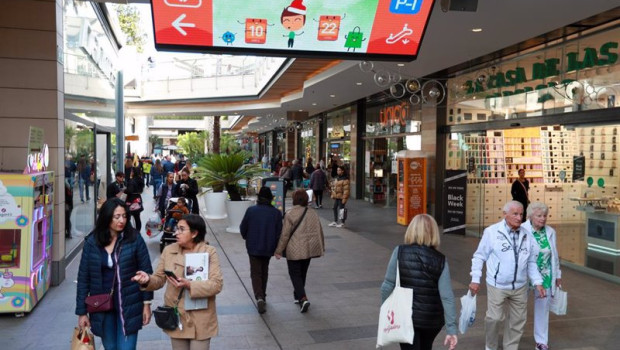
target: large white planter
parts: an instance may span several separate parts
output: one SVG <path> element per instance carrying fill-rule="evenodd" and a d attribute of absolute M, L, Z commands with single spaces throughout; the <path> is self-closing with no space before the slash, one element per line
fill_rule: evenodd
<path fill-rule="evenodd" d="M 255 204 L 254 200 L 236 201 L 231 201 L 229 200 L 225 202 L 227 208 L 229 225 L 226 229 L 227 232 L 232 233 L 240 233 L 240 225 L 243 218 L 247 209 L 251 206 Z"/>
<path fill-rule="evenodd" d="M 226 205 L 228 193 L 226 192 L 209 192 L 205 194 L 206 213 L 205 218 L 208 219 L 223 219 L 227 217 Z"/>

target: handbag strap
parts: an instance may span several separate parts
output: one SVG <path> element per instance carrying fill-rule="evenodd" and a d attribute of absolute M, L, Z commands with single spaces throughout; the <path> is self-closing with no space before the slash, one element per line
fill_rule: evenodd
<path fill-rule="evenodd" d="M 179 303 L 181 299 L 185 288 L 183 286 L 180 291 L 178 296 L 175 302 L 175 307 L 178 306 L 178 302 Z"/>
<path fill-rule="evenodd" d="M 308 209 L 309 208 L 305 207 L 304 211 L 300 219 L 296 224 L 291 233 L 289 239 L 290 240 L 297 229 L 303 220 L 305 216 Z"/>

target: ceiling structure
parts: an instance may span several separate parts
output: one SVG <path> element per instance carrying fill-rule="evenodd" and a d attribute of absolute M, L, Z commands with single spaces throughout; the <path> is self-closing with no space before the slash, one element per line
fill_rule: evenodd
<path fill-rule="evenodd" d="M 460 65 L 458 69 L 467 69 L 463 62 L 478 59 L 479 63 L 489 62 L 504 55 L 510 46 L 516 52 L 525 48 L 518 43 L 528 42 L 533 46 L 546 42 L 571 30 L 583 30 L 583 26 L 601 24 L 620 17 L 620 9 L 616 1 L 602 0 L 535 0 L 501 1 L 479 0 L 477 12 L 441 12 L 440 1 L 436 1 L 417 60 L 410 62 L 375 62 L 373 71 L 384 70 L 400 74 L 404 79 L 424 77 L 435 74 L 437 78 L 447 78 L 448 68 Z M 374 83 L 374 73 L 360 70 L 359 61 L 346 61 L 297 58 L 262 97 L 253 100 L 231 101 L 179 101 L 175 103 L 153 103 L 137 102 L 127 103 L 127 115 L 163 115 L 167 114 L 200 115 L 230 115 L 237 114 L 249 116 L 268 117 L 263 119 L 285 120 L 286 111 L 305 111 L 311 116 L 386 90 Z M 106 2 L 127 3 L 149 3 L 143 0 L 111 1 Z M 607 11 L 612 11 L 588 20 L 584 20 Z M 472 32 L 473 28 L 481 28 L 481 32 Z"/>

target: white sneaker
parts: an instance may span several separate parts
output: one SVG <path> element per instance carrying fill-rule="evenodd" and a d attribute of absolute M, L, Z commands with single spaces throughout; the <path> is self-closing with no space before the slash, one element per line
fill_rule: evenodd
<path fill-rule="evenodd" d="M 328 225 L 328 226 L 333 227 L 335 227 L 339 224 L 337 222 L 333 222 Z"/>
<path fill-rule="evenodd" d="M 343 223 L 339 223 L 335 225 L 335 227 L 340 228 L 344 227 L 344 224 Z"/>

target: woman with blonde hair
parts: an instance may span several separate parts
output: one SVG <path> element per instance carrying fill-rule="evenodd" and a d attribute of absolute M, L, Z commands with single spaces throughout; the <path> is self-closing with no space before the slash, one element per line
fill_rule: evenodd
<path fill-rule="evenodd" d="M 397 263 L 399 271 L 401 287 L 414 289 L 412 305 L 414 332 L 413 344 L 401 343 L 399 348 L 404 349 L 426 350 L 431 349 L 434 340 L 445 324 L 447 333 L 444 343 L 452 350 L 457 346 L 457 329 L 455 304 L 448 265 L 446 258 L 438 249 L 440 242 L 439 231 L 436 221 L 428 214 L 419 214 L 413 218 L 407 229 L 404 238 L 404 244 L 395 248 L 389 262 L 384 281 L 381 287 L 382 303 L 391 294 L 395 286 Z"/>
<path fill-rule="evenodd" d="M 530 231 L 539 249 L 537 260 L 537 267 L 543 279 L 542 285 L 546 292 L 544 297 L 540 296 L 538 290 L 534 290 L 535 297 L 534 302 L 534 336 L 537 350 L 548 350 L 549 305 L 550 301 L 562 283 L 559 256 L 556 243 L 556 234 L 555 230 L 546 224 L 548 212 L 548 208 L 543 202 L 533 202 L 527 208 L 527 220 L 521 226 Z"/>

